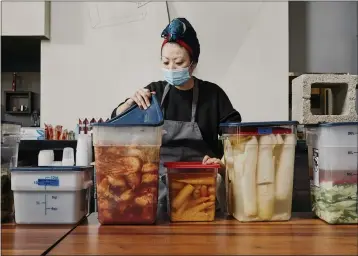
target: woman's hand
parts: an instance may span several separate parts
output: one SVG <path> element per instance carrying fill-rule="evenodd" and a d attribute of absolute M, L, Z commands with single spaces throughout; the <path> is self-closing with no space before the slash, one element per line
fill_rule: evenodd
<path fill-rule="evenodd" d="M 131 105 L 134 103 L 136 103 L 140 109 L 147 109 L 150 105 L 150 99 L 152 94 L 155 94 L 155 92 L 150 92 L 150 90 L 148 89 L 140 89 L 135 92 L 135 94 L 126 101 L 126 104 Z"/>
<path fill-rule="evenodd" d="M 218 171 L 222 174 L 225 173 L 225 166 L 223 162 L 220 159 L 216 158 L 212 158 L 207 155 L 203 158 L 203 159 L 202 163 L 205 164 L 219 164 L 220 166 L 220 170 Z"/>
<path fill-rule="evenodd" d="M 135 103 L 137 104 L 140 109 L 147 109 L 150 105 L 150 99 L 152 94 L 155 94 L 155 92 L 150 92 L 150 90 L 148 89 L 138 89 L 135 94 L 124 102 L 124 104 L 122 104 L 117 108 L 116 113 L 117 117 L 119 115 L 128 109 Z"/>

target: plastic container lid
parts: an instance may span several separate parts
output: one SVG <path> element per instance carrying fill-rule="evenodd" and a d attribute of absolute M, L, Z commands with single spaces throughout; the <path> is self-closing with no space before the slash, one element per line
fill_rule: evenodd
<path fill-rule="evenodd" d="M 168 168 L 179 169 L 207 169 L 212 168 L 212 169 L 216 168 L 220 168 L 220 165 L 218 164 L 204 164 L 201 162 L 165 162 L 164 165 L 164 167 Z"/>
<path fill-rule="evenodd" d="M 43 167 L 18 167 L 10 168 L 10 171 L 32 171 L 84 171 L 94 167 L 92 166 L 52 166 L 45 166 Z"/>
<path fill-rule="evenodd" d="M 118 116 L 106 122 L 100 123 L 93 123 L 92 126 L 97 126 L 101 127 L 108 126 L 106 127 L 131 126 L 160 126 L 164 123 L 164 119 L 162 111 L 157 99 L 155 95 L 152 95 L 151 100 L 151 105 L 145 110 L 139 109 L 138 105 L 134 105 L 124 112 Z"/>
<path fill-rule="evenodd" d="M 352 126 L 356 125 L 358 130 L 358 122 L 338 122 L 336 123 L 320 123 L 319 126 L 323 127 L 327 127 L 342 126 Z"/>
<path fill-rule="evenodd" d="M 304 127 L 307 128 L 315 128 L 319 126 L 321 124 L 304 124 Z"/>
<path fill-rule="evenodd" d="M 307 128 L 311 128 L 328 127 L 346 126 L 357 126 L 357 131 L 358 129 L 358 122 L 339 122 L 335 123 L 329 122 L 331 123 L 322 122 L 318 122 L 320 123 L 312 124 L 305 124 L 304 127 Z"/>
<path fill-rule="evenodd" d="M 293 125 L 297 125 L 300 123 L 297 121 L 272 121 L 268 122 L 234 122 L 220 123 L 220 127 L 263 127 L 282 126 Z"/>
<path fill-rule="evenodd" d="M 287 126 L 291 125 L 296 126 L 299 124 L 297 121 L 273 121 L 271 122 L 257 122 L 235 123 L 220 123 L 220 127 L 222 128 L 231 129 L 239 128 L 238 133 L 238 134 L 245 135 L 255 135 L 276 134 L 291 134 L 292 130 L 288 128 L 284 128 L 279 126 Z M 237 134 L 235 130 L 233 130 L 234 134 Z"/>

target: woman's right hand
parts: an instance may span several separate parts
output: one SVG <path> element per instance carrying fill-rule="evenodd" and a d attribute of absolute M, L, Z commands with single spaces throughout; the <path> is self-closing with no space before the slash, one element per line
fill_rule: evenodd
<path fill-rule="evenodd" d="M 127 104 L 133 105 L 131 104 L 135 103 L 142 109 L 147 109 L 150 105 L 150 104 L 151 95 L 156 93 L 154 92 L 150 92 L 150 90 L 148 89 L 143 88 L 138 90 L 137 90 L 134 95 L 127 100 Z"/>

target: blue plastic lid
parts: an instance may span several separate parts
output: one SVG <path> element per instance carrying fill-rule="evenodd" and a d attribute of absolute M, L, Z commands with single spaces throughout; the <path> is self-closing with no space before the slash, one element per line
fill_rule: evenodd
<path fill-rule="evenodd" d="M 297 121 L 271 121 L 269 122 L 244 122 L 238 123 L 240 122 L 234 122 L 220 123 L 220 127 L 263 127 L 280 126 L 293 125 L 297 125 L 300 123 Z"/>
<path fill-rule="evenodd" d="M 84 171 L 90 169 L 88 168 L 93 168 L 93 166 L 41 166 L 39 167 L 18 167 L 10 168 L 11 173 L 13 171 Z"/>
<path fill-rule="evenodd" d="M 318 123 L 316 124 L 304 124 L 304 127 L 309 128 L 314 128 L 319 126 L 321 124 Z"/>
<path fill-rule="evenodd" d="M 99 126 L 103 127 L 104 126 L 111 127 L 111 126 L 115 127 L 120 126 L 160 126 L 164 123 L 164 119 L 162 111 L 160 106 L 155 95 L 152 95 L 151 100 L 151 105 L 145 110 L 139 108 L 138 105 L 134 105 L 124 112 L 118 116 L 106 122 L 102 123 L 95 123 L 91 126 Z"/>
<path fill-rule="evenodd" d="M 356 125 L 358 130 L 358 122 L 338 122 L 336 123 L 319 123 L 318 125 L 321 127 L 327 127 L 342 126 L 352 126 Z"/>

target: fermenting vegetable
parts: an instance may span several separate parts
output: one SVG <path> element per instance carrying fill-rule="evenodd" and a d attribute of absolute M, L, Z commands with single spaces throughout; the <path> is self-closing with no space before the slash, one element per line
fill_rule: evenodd
<path fill-rule="evenodd" d="M 357 187 L 357 183 L 353 184 L 332 184 L 332 182 L 321 182 L 318 187 L 312 184 L 311 188 L 312 204 L 313 210 L 318 217 L 322 219 L 331 224 L 349 224 L 358 223 L 358 210 Z"/>
<path fill-rule="evenodd" d="M 175 222 L 180 221 L 210 221 L 214 220 L 215 216 L 216 186 L 216 174 L 214 175 L 209 171 L 203 170 L 203 173 L 168 173 L 169 194 L 170 208 L 170 219 Z"/>
<path fill-rule="evenodd" d="M 96 162 L 96 174 L 99 222 L 103 224 L 140 223 L 153 223 L 156 217 L 158 190 L 159 154 L 160 147 L 156 146 L 95 146 Z"/>
<path fill-rule="evenodd" d="M 296 140 L 296 134 L 284 134 L 250 135 L 239 135 L 229 136 L 225 141 L 224 147 L 225 163 L 232 157 L 234 160 L 234 167 L 227 166 L 226 170 L 227 174 L 226 176 L 228 208 L 229 212 L 237 219 L 241 221 L 269 221 L 288 220 L 291 215 L 294 163 Z"/>

